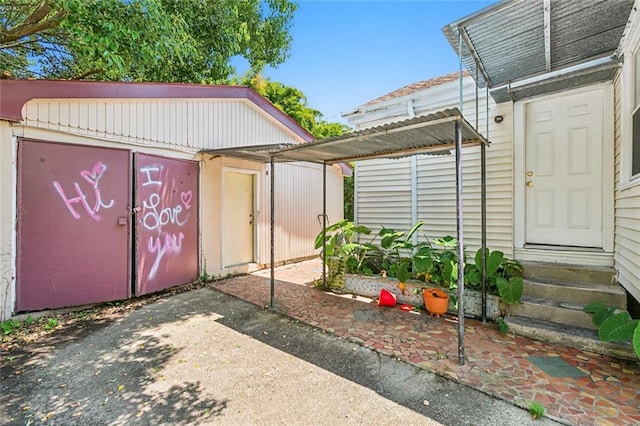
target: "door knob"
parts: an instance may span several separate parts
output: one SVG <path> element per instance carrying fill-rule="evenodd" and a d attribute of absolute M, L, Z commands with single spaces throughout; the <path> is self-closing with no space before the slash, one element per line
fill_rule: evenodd
<path fill-rule="evenodd" d="M 528 186 L 526 187 L 533 187 L 534 185 L 532 181 L 527 181 L 526 185 Z"/>

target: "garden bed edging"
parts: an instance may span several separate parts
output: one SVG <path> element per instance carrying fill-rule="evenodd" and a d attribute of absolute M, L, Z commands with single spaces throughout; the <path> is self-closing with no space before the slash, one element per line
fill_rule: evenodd
<path fill-rule="evenodd" d="M 424 307 L 424 300 L 421 292 L 417 295 L 413 293 L 414 288 L 424 288 L 426 283 L 410 282 L 405 283 L 406 287 L 403 294 L 398 287 L 398 282 L 396 279 L 384 278 L 380 276 L 370 276 L 351 274 L 346 274 L 344 291 L 366 297 L 376 298 L 380 295 L 380 290 L 384 289 L 394 294 L 397 299 L 397 303 Z M 482 318 L 482 295 L 479 291 L 465 288 L 464 301 L 464 313 L 466 317 Z M 504 305 L 498 296 L 491 294 L 487 294 L 486 305 L 486 318 L 493 320 L 499 318 L 504 310 Z M 453 314 L 457 314 L 457 307 L 450 296 L 448 312 Z M 452 296 L 458 296 L 455 292 L 446 291 Z M 435 285 L 433 287 L 441 288 Z"/>

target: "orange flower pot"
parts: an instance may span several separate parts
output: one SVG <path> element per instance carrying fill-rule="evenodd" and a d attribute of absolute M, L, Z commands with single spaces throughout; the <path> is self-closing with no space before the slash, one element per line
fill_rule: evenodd
<path fill-rule="evenodd" d="M 449 297 L 447 293 L 439 289 L 435 288 L 429 288 L 427 289 L 423 289 L 423 296 L 425 307 L 431 316 L 436 316 L 441 317 L 447 312 L 448 308 Z"/>

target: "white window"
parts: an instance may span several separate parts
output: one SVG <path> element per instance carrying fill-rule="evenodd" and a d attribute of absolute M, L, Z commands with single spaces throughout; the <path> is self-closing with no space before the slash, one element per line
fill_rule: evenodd
<path fill-rule="evenodd" d="M 632 144 L 631 175 L 632 177 L 640 175 L 640 52 L 637 52 L 634 56 L 634 86 L 635 86 L 633 103 L 632 124 Z"/>

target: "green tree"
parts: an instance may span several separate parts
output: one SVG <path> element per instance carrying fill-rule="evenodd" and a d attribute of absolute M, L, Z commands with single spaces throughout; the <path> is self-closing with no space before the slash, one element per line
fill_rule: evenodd
<path fill-rule="evenodd" d="M 222 82 L 235 72 L 230 60 L 236 56 L 245 57 L 253 73 L 259 73 L 265 65 L 276 66 L 285 62 L 291 42 L 289 31 L 297 5 L 289 0 L 6 0 L 0 0 L 0 71 L 8 71 L 17 77 L 64 78 L 89 78 L 107 80 L 212 83 Z"/>
<path fill-rule="evenodd" d="M 321 112 L 308 106 L 306 96 L 300 90 L 282 83 L 263 78 L 260 74 L 253 75 L 249 73 L 242 78 L 233 80 L 232 83 L 250 87 L 263 96 L 281 110 L 287 114 L 318 139 L 322 139 L 334 136 L 339 136 L 346 132 L 351 131 L 349 127 L 341 123 L 327 122 Z"/>

